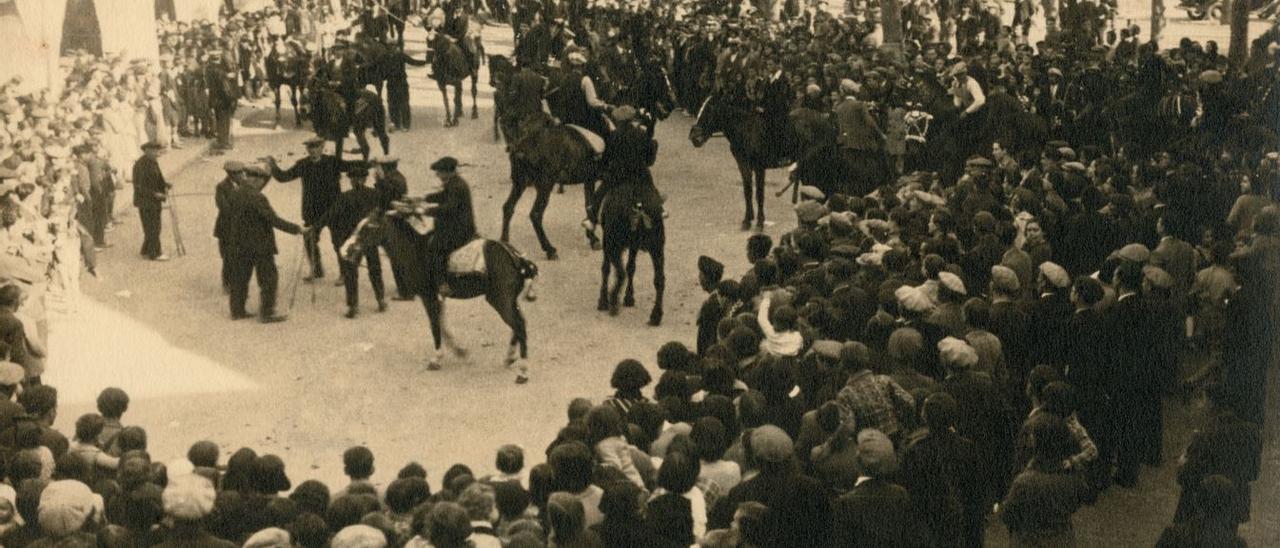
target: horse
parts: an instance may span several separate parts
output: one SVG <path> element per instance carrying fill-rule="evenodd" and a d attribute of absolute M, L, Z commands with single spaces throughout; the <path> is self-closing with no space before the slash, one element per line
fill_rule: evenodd
<path fill-rule="evenodd" d="M 514 136 L 508 135 L 512 188 L 502 208 L 503 214 L 501 241 L 508 242 L 510 222 L 516 206 L 528 186 L 532 186 L 537 194 L 530 213 L 530 219 L 541 247 L 549 260 L 558 259 L 558 252 L 546 235 L 542 222 L 552 191 L 559 184 L 582 184 L 584 189 L 584 209 L 590 213 L 596 182 L 599 178 L 599 162 L 594 150 L 576 130 L 553 122 L 548 114 L 537 113 L 519 122 Z M 592 249 L 598 247 L 598 240 L 592 231 L 585 232 Z"/>
<path fill-rule="evenodd" d="M 678 102 L 667 72 L 659 60 L 655 59 L 648 63 L 641 63 L 632 81 L 626 82 L 617 91 L 614 102 L 633 106 L 637 111 L 637 115 L 642 119 L 650 137 L 654 135 L 658 121 L 665 120 L 676 107 Z"/>
<path fill-rule="evenodd" d="M 837 140 L 839 130 L 824 114 L 809 108 L 800 108 L 791 112 L 790 118 L 799 135 L 801 150 L 808 151 L 799 155 L 793 177 L 800 184 L 816 187 L 826 195 L 837 193 L 853 196 L 860 196 L 868 194 L 891 178 L 892 174 L 883 152 L 857 151 L 840 147 Z"/>
<path fill-rule="evenodd" d="M 480 64 L 481 52 L 470 53 L 458 44 L 457 40 L 441 31 L 431 31 L 427 46 L 433 53 L 431 77 L 435 80 L 442 94 L 446 116 L 445 128 L 457 126 L 463 109 L 462 92 L 463 79 L 469 79 L 473 103 L 471 111 L 471 119 L 478 119 L 477 97 L 478 93 L 478 71 Z M 449 87 L 454 88 L 453 109 L 450 108 Z"/>
<path fill-rule="evenodd" d="M 468 352 L 452 337 L 445 324 L 445 302 L 437 288 L 427 283 L 425 244 L 430 235 L 420 235 L 406 218 L 408 208 L 397 207 L 387 211 L 372 211 L 357 227 L 353 235 L 342 247 L 343 256 L 356 260 L 364 250 L 372 246 L 384 245 L 393 261 L 403 266 L 404 281 L 420 299 L 426 311 L 434 344 L 426 363 L 427 370 L 440 370 L 440 348 L 445 345 L 457 358 L 464 358 Z M 459 276 L 448 274 L 447 279 L 452 291 L 446 299 L 469 299 L 482 296 L 512 330 L 504 365 L 509 368 L 518 365 L 516 384 L 528 382 L 528 340 L 525 319 L 520 309 L 518 299 L 529 281 L 526 300 L 533 300 L 533 281 L 538 274 L 536 264 L 523 257 L 507 244 L 485 239 L 483 245 L 484 273 Z"/>
<path fill-rule="evenodd" d="M 778 137 L 770 135 L 764 116 L 756 111 L 742 98 L 736 98 L 720 91 L 713 94 L 705 100 L 697 114 L 696 121 L 689 133 L 689 139 L 695 148 L 701 148 L 714 134 L 723 133 L 728 140 L 730 149 L 741 176 L 746 211 L 741 230 L 749 230 L 754 219 L 757 230 L 763 230 L 765 221 L 764 208 L 765 173 L 766 169 L 786 166 L 785 159 L 770 151 L 769 142 Z M 757 211 L 753 213 L 753 187 Z"/>
<path fill-rule="evenodd" d="M 356 89 L 353 104 L 348 105 L 348 101 L 337 91 L 318 86 L 311 86 L 312 120 L 316 134 L 327 140 L 334 141 L 339 155 L 343 149 L 342 144 L 348 133 L 354 133 L 364 159 L 368 160 L 371 148 L 365 135 L 365 130 L 371 130 L 379 139 L 383 154 L 389 154 L 389 139 L 386 129 L 386 113 L 378 96 L 368 89 Z"/>
<path fill-rule="evenodd" d="M 516 67 L 505 55 L 492 55 L 488 57 L 489 73 L 490 77 L 489 84 L 494 91 L 493 138 L 496 143 L 502 138 L 504 133 L 509 134 L 513 131 L 502 127 L 503 123 L 502 116 L 505 107 L 504 103 L 506 99 L 502 91 L 505 87 L 507 79 L 515 72 Z"/>
<path fill-rule="evenodd" d="M 281 100 L 281 86 L 288 85 L 290 89 L 290 99 L 295 115 L 295 127 L 302 127 L 302 113 L 299 106 L 299 95 L 304 93 L 304 87 L 309 77 L 309 61 L 307 53 L 300 44 L 289 42 L 277 42 L 272 48 L 265 61 L 267 80 L 274 94 L 275 116 L 272 129 L 279 127 Z"/>
<path fill-rule="evenodd" d="M 634 306 L 634 276 L 638 252 L 643 251 L 649 254 L 653 265 L 655 298 L 648 322 L 652 326 L 659 326 L 663 318 L 663 303 L 665 284 L 665 231 L 663 217 L 660 211 L 646 211 L 637 193 L 645 190 L 641 183 L 620 186 L 608 192 L 602 199 L 600 215 L 603 235 L 603 250 L 601 272 L 601 286 L 596 309 L 618 315 L 619 295 L 625 280 L 626 289 L 622 304 L 627 307 Z M 608 287 L 611 268 L 616 273 L 613 287 Z M 624 250 L 629 255 L 624 270 L 622 255 Z"/>

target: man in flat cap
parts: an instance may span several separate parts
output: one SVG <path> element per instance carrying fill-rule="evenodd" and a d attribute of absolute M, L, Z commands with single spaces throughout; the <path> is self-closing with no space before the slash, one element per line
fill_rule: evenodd
<path fill-rule="evenodd" d="M 454 157 L 444 156 L 429 166 L 441 182 L 441 189 L 426 195 L 422 200 L 430 205 L 421 213 L 435 218 L 434 228 L 427 245 L 426 254 L 428 262 L 427 277 L 428 287 L 440 288 L 441 294 L 447 297 L 448 289 L 444 283 L 447 261 L 449 254 L 477 237 L 470 189 L 466 181 L 457 173 L 458 163 Z"/>
<path fill-rule="evenodd" d="M 287 318 L 276 314 L 275 308 L 278 283 L 278 273 L 274 259 L 277 252 L 274 229 L 300 235 L 303 229 L 295 224 L 278 217 L 261 191 L 270 178 L 267 170 L 257 166 L 251 166 L 245 170 L 244 180 L 235 191 L 230 193 L 226 204 L 228 232 L 227 254 L 231 259 L 230 278 L 230 311 L 233 320 L 250 317 L 245 308 L 248 295 L 249 279 L 256 273 L 260 290 L 260 320 L 264 323 L 280 322 Z"/>
<path fill-rule="evenodd" d="M 224 61 L 221 48 L 216 48 L 210 51 L 208 60 L 205 65 L 205 81 L 209 91 L 209 106 L 213 114 L 215 141 L 212 147 L 213 154 L 220 154 L 232 148 L 230 129 L 231 121 L 241 94 L 240 89 L 236 82 L 236 75 L 230 64 Z"/>
<path fill-rule="evenodd" d="M 281 170 L 275 158 L 268 155 L 267 162 L 273 177 L 280 182 L 286 182 L 301 178 L 302 182 L 302 193 L 301 212 L 303 223 L 314 227 L 318 218 L 330 209 L 341 193 L 340 180 L 341 174 L 349 170 L 352 164 L 340 158 L 341 151 L 336 151 L 337 155 L 324 154 L 325 140 L 316 135 L 304 141 L 306 156 L 296 162 L 288 170 Z M 305 246 L 311 266 L 311 273 L 304 279 L 308 281 L 325 277 L 318 244 L 318 233 L 312 232 L 305 240 Z"/>
<path fill-rule="evenodd" d="M 236 191 L 243 178 L 246 167 L 243 163 L 236 161 L 226 161 L 223 166 L 225 177 L 215 185 L 215 204 L 217 211 L 214 227 L 213 235 L 218 242 L 218 251 L 222 261 L 221 276 L 221 282 L 224 293 L 229 293 L 230 285 L 230 270 L 232 263 L 228 257 L 228 233 L 229 229 L 227 219 L 229 213 L 227 204 L 231 194 Z"/>
<path fill-rule="evenodd" d="M 308 227 L 308 231 L 315 231 L 322 227 L 328 227 L 336 254 L 341 255 L 341 247 L 354 233 L 360 222 L 371 212 L 380 209 L 378 192 L 367 186 L 368 168 L 361 163 L 352 166 L 347 172 L 352 188 L 341 194 L 328 211 Z M 359 265 L 362 259 L 366 262 L 379 313 L 386 310 L 380 255 L 376 246 L 367 246 L 361 256 L 340 258 L 339 264 L 341 279 L 345 288 L 347 308 L 346 317 L 351 320 L 358 315 L 358 287 Z"/>
<path fill-rule="evenodd" d="M 1150 439 L 1154 425 L 1154 421 L 1158 421 L 1163 391 L 1157 376 L 1147 343 L 1153 336 L 1152 322 L 1148 308 L 1139 293 L 1144 277 L 1141 264 L 1123 261 L 1114 276 L 1118 296 L 1116 301 L 1104 315 L 1107 337 L 1099 347 L 1103 349 L 1104 359 L 1114 374 L 1112 393 L 1114 410 L 1123 410 L 1124 418 L 1116 417 L 1113 427 L 1116 445 L 1116 483 L 1125 488 L 1137 487 L 1140 463 L 1150 460 L 1150 450 L 1159 441 Z"/>
<path fill-rule="evenodd" d="M 141 252 L 144 257 L 154 261 L 166 261 L 170 258 L 163 253 L 160 239 L 162 206 L 172 185 L 166 181 L 158 163 L 158 158 L 163 147 L 160 143 L 152 141 L 142 145 L 143 155 L 136 160 L 132 169 L 134 192 L 133 204 L 138 208 L 144 235 Z"/>

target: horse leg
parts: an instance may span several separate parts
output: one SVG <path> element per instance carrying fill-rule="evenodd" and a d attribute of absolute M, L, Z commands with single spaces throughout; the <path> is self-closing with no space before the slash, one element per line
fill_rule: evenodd
<path fill-rule="evenodd" d="M 660 325 L 664 314 L 663 309 L 665 285 L 664 235 L 660 233 L 649 250 L 649 254 L 652 261 L 654 278 L 655 300 L 648 324 L 654 326 Z"/>
<path fill-rule="evenodd" d="M 524 180 L 517 178 L 513 173 L 511 190 L 507 199 L 502 206 L 503 220 L 500 240 L 503 242 L 509 242 L 509 232 L 510 222 L 516 207 L 526 188 L 526 184 Z"/>
<path fill-rule="evenodd" d="M 547 236 L 543 227 L 543 218 L 549 202 L 550 196 L 550 188 L 539 184 L 536 190 L 537 194 L 530 213 L 530 219 L 536 235 L 543 250 L 546 253 L 548 260 L 556 260 L 558 256 L 556 248 L 552 245 Z"/>
<path fill-rule="evenodd" d="M 445 317 L 446 301 L 440 301 L 441 313 L 439 327 L 442 337 L 442 342 L 444 347 L 454 354 L 454 356 L 460 359 L 465 359 L 469 352 L 462 346 L 448 329 L 448 325 Z"/>
<path fill-rule="evenodd" d="M 609 300 L 609 311 L 611 316 L 616 316 L 619 312 L 619 298 L 625 279 L 625 269 L 622 257 L 623 248 L 620 244 L 615 244 L 615 248 L 611 252 L 606 244 L 605 254 L 606 258 L 611 262 L 614 270 L 614 283 L 610 289 Z"/>
<path fill-rule="evenodd" d="M 441 367 L 439 359 L 439 354 L 441 346 L 441 326 L 443 319 L 443 308 L 442 304 L 436 295 L 431 290 L 419 296 L 427 312 L 430 328 L 433 339 L 433 345 L 429 352 L 426 368 L 431 371 L 439 370 Z"/>
<path fill-rule="evenodd" d="M 448 94 L 446 83 L 440 82 L 439 87 L 442 95 L 446 117 L 444 125 L 446 127 L 452 127 L 453 123 Z"/>
<path fill-rule="evenodd" d="M 355 135 L 363 159 L 366 161 L 369 159 L 371 148 L 366 136 L 363 130 L 356 130 Z"/>
<path fill-rule="evenodd" d="M 601 283 L 597 307 L 597 311 L 604 311 L 609 309 L 609 302 L 607 290 L 611 264 L 610 258 L 608 254 L 612 251 L 608 241 L 606 241 L 606 248 L 601 258 Z"/>
<path fill-rule="evenodd" d="M 302 126 L 301 115 L 299 108 L 298 91 L 295 86 L 290 86 L 290 98 L 295 116 L 295 127 L 298 128 Z"/>
<path fill-rule="evenodd" d="M 522 384 L 528 381 L 527 353 L 527 336 L 525 320 L 519 308 L 518 299 L 521 283 L 509 284 L 503 284 L 491 279 L 490 283 L 495 287 L 485 296 L 488 302 L 512 330 L 512 334 L 507 353 L 504 359 L 504 366 L 509 368 L 514 365 L 518 365 L 516 384 Z"/>
<path fill-rule="evenodd" d="M 758 231 L 763 231 L 765 224 L 765 215 L 764 211 L 765 205 L 765 182 L 766 171 L 762 168 L 756 168 L 754 175 L 754 183 L 756 206 L 758 212 L 756 218 L 756 227 Z"/>
<path fill-rule="evenodd" d="M 463 91 L 461 80 L 459 80 L 454 86 L 454 124 L 458 125 L 461 114 L 463 111 L 463 101 L 462 97 Z"/>
<path fill-rule="evenodd" d="M 595 181 L 588 181 L 583 184 L 584 194 L 584 202 L 586 218 L 590 219 L 595 197 Z M 602 247 L 600 241 L 594 231 L 584 229 L 589 245 L 592 250 L 598 250 Z M 599 222 L 598 217 L 595 221 Z"/>
<path fill-rule="evenodd" d="M 632 307 L 635 305 L 634 290 L 634 276 L 636 267 L 638 251 L 638 247 L 631 247 L 628 251 L 628 256 L 626 264 L 626 287 L 623 299 L 623 307 Z"/>
<path fill-rule="evenodd" d="M 745 231 L 750 229 L 754 216 L 753 203 L 752 205 L 753 196 L 751 191 L 752 179 L 752 172 L 747 166 L 739 161 L 738 166 L 741 178 L 745 208 L 745 215 L 740 228 Z"/>
<path fill-rule="evenodd" d="M 280 119 L 281 95 L 281 90 L 279 85 L 273 85 L 275 114 L 273 125 L 273 130 L 278 128 Z"/>
<path fill-rule="evenodd" d="M 478 119 L 478 108 L 477 104 L 478 88 L 478 73 L 473 73 L 470 78 L 471 88 L 471 93 L 473 101 L 473 106 L 471 116 L 472 119 Z"/>

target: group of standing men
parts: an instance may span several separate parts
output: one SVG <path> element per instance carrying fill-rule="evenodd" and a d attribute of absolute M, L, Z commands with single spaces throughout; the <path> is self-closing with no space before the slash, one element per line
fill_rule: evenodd
<path fill-rule="evenodd" d="M 343 260 L 341 247 L 355 232 L 360 222 L 372 211 L 386 208 L 407 194 L 407 180 L 398 170 L 398 158 L 391 156 L 376 157 L 373 162 L 349 161 L 324 153 L 324 139 L 313 137 L 305 141 L 307 155 L 283 170 L 273 157 L 266 157 L 266 166 L 227 162 L 224 166 L 227 175 L 217 186 L 215 196 L 218 212 L 214 233 L 223 262 L 222 283 L 230 298 L 232 319 L 249 317 L 245 309 L 250 277 L 257 272 L 261 295 L 260 314 L 264 322 L 280 322 L 285 318 L 274 312 L 279 277 L 273 260 L 277 250 L 272 229 L 304 235 L 304 250 L 311 270 L 304 279 L 311 282 L 324 278 L 325 272 L 318 242 L 320 230 L 328 228 L 335 253 L 339 258 L 340 280 L 346 291 L 347 318 L 358 316 L 358 277 L 360 258 L 366 263 L 379 312 L 387 309 L 378 247 L 367 247 L 355 261 Z M 302 179 L 301 214 L 304 228 L 278 217 L 261 191 L 270 178 L 283 182 Z M 411 300 L 413 294 L 399 264 L 392 260 L 393 277 L 396 283 L 395 300 Z M 343 193 L 340 182 L 344 173 L 352 187 Z M 371 172 L 376 180 L 372 187 L 367 184 Z"/>

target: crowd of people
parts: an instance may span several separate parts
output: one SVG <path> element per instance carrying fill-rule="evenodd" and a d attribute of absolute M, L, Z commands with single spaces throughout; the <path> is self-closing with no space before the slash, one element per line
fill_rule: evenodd
<path fill-rule="evenodd" d="M 433 485 L 422 466 L 409 462 L 386 484 L 375 481 L 374 452 L 355 446 L 341 454 L 348 485 L 294 482 L 280 457 L 241 447 L 223 463 L 216 443 L 196 441 L 184 459 L 168 461 L 149 454 L 146 429 L 126 425 L 127 393 L 108 387 L 69 438 L 53 428 L 58 390 L 40 383 L 43 327 L 22 300 L 50 285 L 66 289 L 111 225 L 111 193 L 130 177 L 141 144 L 178 146 L 188 119 L 171 75 L 201 64 L 198 31 L 181 27 L 165 42 L 185 60 L 158 66 L 76 58 L 63 95 L 3 93 L 5 275 L 16 281 L 0 289 L 0 335 L 9 360 L 0 365 L 0 544 L 7 546 L 485 547 L 582 546 L 981 546 L 989 519 L 1003 522 L 1014 546 L 1074 545 L 1072 514 L 1113 490 L 1135 488 L 1145 466 L 1166 463 L 1177 451 L 1181 497 L 1158 546 L 1243 545 L 1236 528 L 1251 518 L 1250 485 L 1259 474 L 1268 372 L 1276 362 L 1280 261 L 1280 158 L 1261 130 L 1277 114 L 1275 37 L 1263 37 L 1246 65 L 1232 65 L 1211 46 L 1188 41 L 1162 52 L 1128 28 L 1110 37 L 1081 2 L 1063 8 L 1060 33 L 1028 45 L 1011 29 L 981 24 L 981 6 L 962 6 L 954 47 L 946 29 L 903 17 L 909 41 L 900 56 L 881 53 L 870 18 L 838 19 L 807 11 L 812 24 L 778 27 L 713 11 L 681 24 L 649 12 L 567 9 L 568 23 L 539 15 L 514 29 L 527 40 L 516 56 L 524 66 L 576 52 L 602 80 L 624 73 L 628 59 L 666 64 L 680 104 L 693 114 L 711 93 L 736 93 L 782 124 L 792 106 L 837 114 L 848 100 L 865 104 L 872 152 L 885 156 L 900 176 L 856 195 L 802 187 L 795 229 L 779 237 L 750 235 L 742 258 L 698 258 L 699 283 L 707 293 L 688 344 L 673 340 L 656 349 L 652 367 L 630 358 L 613 368 L 611 396 L 569 401 L 566 424 L 537 459 L 515 444 L 498 447 L 491 472 L 457 463 Z M 958 163 L 929 171 L 908 160 L 910 138 L 907 111 L 924 107 L 914 90 L 928 75 L 952 77 L 957 108 L 984 121 L 960 127 L 997 134 L 991 149 L 965 150 Z M 1209 416 L 1185 449 L 1164 447 L 1163 405 L 1170 394 L 1204 392 Z M 1001 93 L 1023 107 L 1051 138 L 1033 143 L 1013 129 Z M 253 68 L 239 61 L 238 93 L 255 94 Z"/>

